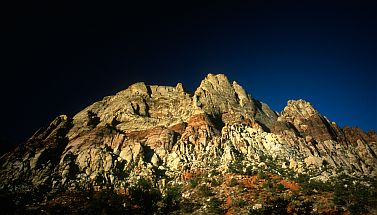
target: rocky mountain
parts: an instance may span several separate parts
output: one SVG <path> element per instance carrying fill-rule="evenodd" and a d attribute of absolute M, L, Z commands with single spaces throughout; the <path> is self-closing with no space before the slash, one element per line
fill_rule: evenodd
<path fill-rule="evenodd" d="M 222 74 L 216 75 L 208 74 L 193 94 L 187 93 L 179 82 L 175 87 L 147 85 L 142 82 L 131 85 L 126 89 L 92 104 L 72 117 L 64 115 L 59 116 L 45 128 L 41 128 L 24 144 L 2 156 L 0 160 L 0 201 L 5 204 L 3 211 L 9 214 L 38 213 L 47 214 L 70 214 L 74 213 L 105 214 L 109 213 L 154 214 L 299 214 L 376 213 L 375 204 L 377 165 L 377 134 L 372 131 L 366 133 L 357 128 L 340 127 L 323 116 L 308 102 L 301 100 L 290 100 L 281 113 L 271 110 L 268 105 L 255 99 L 236 82 L 231 82 Z"/>

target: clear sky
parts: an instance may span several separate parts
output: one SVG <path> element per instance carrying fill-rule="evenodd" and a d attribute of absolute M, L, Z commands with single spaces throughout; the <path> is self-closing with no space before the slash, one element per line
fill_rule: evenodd
<path fill-rule="evenodd" d="M 148 84 L 171 85 L 181 82 L 187 90 L 194 91 L 207 73 L 225 73 L 229 79 L 237 81 L 256 98 L 268 104 L 276 111 L 281 111 L 289 99 L 303 99 L 311 102 L 316 109 L 340 126 L 358 126 L 365 130 L 376 129 L 376 81 L 376 5 L 371 1 L 252 1 L 207 1 L 189 2 L 145 1 L 138 4 L 109 5 L 89 4 L 39 3 L 21 6 L 10 5 L 2 30 L 1 52 L 2 56 L 1 71 L 2 113 L 1 140 L 7 144 L 21 143 L 40 127 L 46 125 L 56 116 L 64 113 L 71 116 L 91 103 L 125 88 L 135 82 L 144 81 Z"/>

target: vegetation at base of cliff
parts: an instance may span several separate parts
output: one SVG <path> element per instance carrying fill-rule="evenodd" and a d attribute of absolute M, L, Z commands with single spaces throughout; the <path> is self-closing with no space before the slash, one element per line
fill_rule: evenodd
<path fill-rule="evenodd" d="M 302 190 L 305 194 L 309 195 L 314 194 L 312 193 L 316 191 L 327 192 L 333 192 L 334 190 L 334 185 L 329 182 L 324 182 L 316 180 L 311 180 L 311 179 L 310 175 L 306 174 L 299 174 L 297 178 L 295 178 L 295 182 L 296 181 L 302 185 Z M 338 181 L 336 180 L 335 180 L 333 181 Z"/>
<path fill-rule="evenodd" d="M 377 179 L 368 179 L 361 181 L 356 178 L 351 177 L 347 175 L 339 175 L 337 182 L 334 186 L 334 195 L 333 199 L 335 204 L 340 207 L 344 207 L 346 209 L 352 214 L 360 214 L 367 213 L 371 208 L 375 208 L 377 204 Z"/>
<path fill-rule="evenodd" d="M 136 183 L 129 186 L 126 192 L 121 192 L 111 187 L 103 187 L 99 190 L 76 188 L 71 191 L 63 191 L 55 190 L 55 192 L 37 191 L 19 197 L 17 205 L 9 199 L 14 197 L 4 195 L 0 196 L 4 203 L 9 201 L 10 209 L 19 213 L 38 213 L 42 211 L 42 214 L 84 213 L 95 214 L 99 213 L 118 214 L 178 214 L 187 213 L 222 214 L 228 213 L 241 214 L 322 214 L 347 212 L 351 214 L 367 214 L 375 208 L 377 192 L 377 180 L 368 178 L 356 178 L 346 175 L 341 175 L 326 183 L 312 180 L 306 175 L 300 175 L 294 180 L 273 173 L 267 170 L 258 170 L 256 174 L 250 175 L 230 173 L 220 174 L 214 174 L 210 171 L 199 174 L 192 174 L 192 177 L 177 183 L 172 181 L 167 183 L 161 191 L 153 182 L 141 177 Z M 28 197 L 33 197 L 31 201 L 27 202 Z M 45 193 L 50 193 L 46 197 Z"/>

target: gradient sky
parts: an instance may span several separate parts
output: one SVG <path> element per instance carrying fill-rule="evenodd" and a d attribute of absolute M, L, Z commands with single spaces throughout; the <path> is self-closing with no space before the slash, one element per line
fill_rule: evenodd
<path fill-rule="evenodd" d="M 85 107 L 105 96 L 113 94 L 138 81 L 143 81 L 148 84 L 171 85 L 181 82 L 187 90 L 194 91 L 207 73 L 225 73 L 230 80 L 235 80 L 256 98 L 270 105 L 272 109 L 281 112 L 289 99 L 303 99 L 311 102 L 316 109 L 340 126 L 358 126 L 365 130 L 377 129 L 376 114 L 376 59 L 376 5 L 371 1 L 341 1 L 332 3 L 317 1 L 280 1 L 252 1 L 206 2 L 202 1 L 189 3 L 160 1 L 145 1 L 138 4 L 113 5 L 44 3 L 10 7 L 2 29 L 1 56 L 1 84 L 2 100 L 1 104 L 2 120 L 0 133 L 1 141 L 7 145 L 19 143 L 31 136 L 39 127 L 46 125 L 58 115 L 65 113 L 72 116 Z"/>

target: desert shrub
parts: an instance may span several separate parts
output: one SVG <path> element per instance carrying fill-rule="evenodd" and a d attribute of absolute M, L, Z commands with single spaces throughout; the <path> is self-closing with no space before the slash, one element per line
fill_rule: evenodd
<path fill-rule="evenodd" d="M 253 170 L 253 168 L 252 166 L 248 166 L 243 163 L 242 162 L 240 159 L 229 164 L 228 169 L 229 167 L 229 172 L 237 174 L 247 175 L 252 176 L 257 174 L 257 171 Z"/>
<path fill-rule="evenodd" d="M 162 214 L 167 214 L 174 211 L 178 210 L 180 208 L 180 204 L 182 197 L 181 192 L 182 194 L 182 186 L 178 185 L 171 185 L 166 187 L 166 191 L 165 195 L 162 196 L 162 199 L 160 203 L 159 213 Z"/>
<path fill-rule="evenodd" d="M 218 170 L 214 169 L 211 171 L 211 175 L 216 176 L 218 176 L 220 173 Z"/>
<path fill-rule="evenodd" d="M 213 197 L 213 199 L 212 197 L 208 203 L 208 208 L 210 213 L 211 212 L 217 214 L 222 214 L 224 213 L 224 209 L 221 206 L 223 202 L 219 199 L 215 197 Z"/>
<path fill-rule="evenodd" d="M 299 202 L 299 204 L 294 204 L 294 203 L 293 199 L 286 199 L 279 197 L 279 198 L 271 200 L 272 201 L 266 203 L 262 208 L 258 209 L 250 209 L 249 212 L 250 215 L 272 215 L 272 214 L 276 215 L 297 214 L 313 214 L 313 209 L 312 205 L 313 203 L 309 201 Z M 290 210 L 287 208 L 291 208 Z"/>
<path fill-rule="evenodd" d="M 291 201 L 289 204 L 290 204 L 291 211 L 289 212 L 294 212 L 294 214 L 313 214 L 313 202 L 309 201 L 292 201 L 294 199 L 292 198 L 288 201 Z M 288 213 L 288 210 L 287 211 Z"/>
<path fill-rule="evenodd" d="M 195 205 L 194 203 L 186 199 L 182 200 L 179 204 L 179 207 L 182 212 L 187 213 L 192 213 L 194 211 Z"/>
<path fill-rule="evenodd" d="M 248 203 L 243 199 L 235 199 L 232 204 L 232 206 L 242 208 Z"/>
<path fill-rule="evenodd" d="M 304 193 L 309 194 L 311 194 L 315 188 L 317 191 L 330 192 L 334 191 L 334 187 L 331 183 L 314 180 L 310 180 L 310 176 L 306 174 L 301 174 L 297 177 L 296 181 L 300 184 L 302 188 Z"/>
<path fill-rule="evenodd" d="M 273 184 L 270 180 L 268 180 L 263 184 L 263 188 L 266 190 L 269 190 L 273 188 L 274 185 Z"/>
<path fill-rule="evenodd" d="M 373 179 L 368 181 L 368 185 L 361 183 L 353 178 L 345 175 L 341 175 L 336 182 L 334 188 L 334 192 L 333 199 L 335 204 L 339 206 L 345 207 L 351 214 L 359 214 L 368 213 L 368 208 L 375 208 L 377 203 L 377 199 L 376 198 L 377 194 L 376 187 L 376 183 Z"/>
<path fill-rule="evenodd" d="M 235 161 L 231 163 L 230 163 L 228 167 L 229 171 L 232 173 L 239 174 L 243 174 L 243 170 L 244 166 L 241 161 Z"/>
<path fill-rule="evenodd" d="M 288 214 L 287 211 L 288 203 L 289 205 L 290 201 L 280 198 L 279 198 L 266 205 L 259 209 L 250 209 L 249 212 L 250 215 L 273 215 L 271 214 L 278 215 L 283 215 Z"/>
<path fill-rule="evenodd" d="M 229 185 L 229 186 L 233 187 L 237 185 L 238 185 L 238 180 L 235 178 L 231 178 Z"/>
<path fill-rule="evenodd" d="M 211 186 L 218 186 L 222 184 L 223 183 L 223 179 L 219 179 L 213 178 L 211 181 Z"/>
<path fill-rule="evenodd" d="M 154 188 L 150 182 L 143 178 L 141 178 L 137 183 L 135 186 L 130 187 L 129 191 L 131 198 L 131 200 L 132 204 L 140 206 L 139 211 L 136 211 L 136 213 L 140 213 L 149 214 L 157 210 L 157 205 L 156 203 L 161 200 L 162 196 L 158 189 Z"/>
<path fill-rule="evenodd" d="M 250 176 L 258 175 L 256 174 L 258 173 L 255 169 L 254 171 L 252 166 L 247 166 L 246 165 L 244 174 Z"/>
<path fill-rule="evenodd" d="M 240 183 L 238 183 L 238 191 L 241 192 L 247 191 L 247 189 L 244 183 L 242 182 Z"/>
<path fill-rule="evenodd" d="M 125 198 L 119 195 L 112 190 L 106 190 L 106 189 L 99 192 L 94 193 L 88 206 L 87 209 L 88 214 L 95 214 L 104 212 L 112 214 L 120 214 L 125 212 L 125 208 L 123 207 L 123 203 L 127 201 Z M 63 209 L 59 208 L 57 209 L 61 210 Z M 57 210 L 56 207 L 55 210 Z"/>
<path fill-rule="evenodd" d="M 280 191 L 282 191 L 286 189 L 283 184 L 280 183 L 276 185 L 276 188 Z"/>
<path fill-rule="evenodd" d="M 204 185 L 199 186 L 198 189 L 201 195 L 206 197 L 211 196 L 215 195 L 214 194 L 211 188 L 204 184 Z"/>
<path fill-rule="evenodd" d="M 200 178 L 192 178 L 194 179 L 190 179 L 188 182 L 190 188 L 194 189 L 199 183 Z"/>
<path fill-rule="evenodd" d="M 368 213 L 368 208 L 375 208 L 377 204 L 377 199 L 374 197 L 377 196 L 377 180 L 373 179 L 354 178 L 350 176 L 343 174 L 339 175 L 336 179 L 332 180 L 333 184 L 329 183 L 330 182 L 325 183 L 320 181 L 310 180 L 310 176 L 306 174 L 300 174 L 296 180 L 300 183 L 303 190 L 307 195 L 312 193 L 314 189 L 318 191 L 327 192 L 333 192 L 333 200 L 336 205 L 341 208 L 344 208 L 350 212 L 350 214 L 359 214 Z"/>
<path fill-rule="evenodd" d="M 307 188 L 312 189 L 312 190 L 315 189 L 320 191 L 331 192 L 335 189 L 334 188 L 330 183 L 323 182 L 321 181 L 311 180 L 310 182 L 306 184 Z"/>
<path fill-rule="evenodd" d="M 263 179 L 267 179 L 268 177 L 266 173 L 264 171 L 260 170 L 259 170 L 257 174 L 259 178 Z"/>

